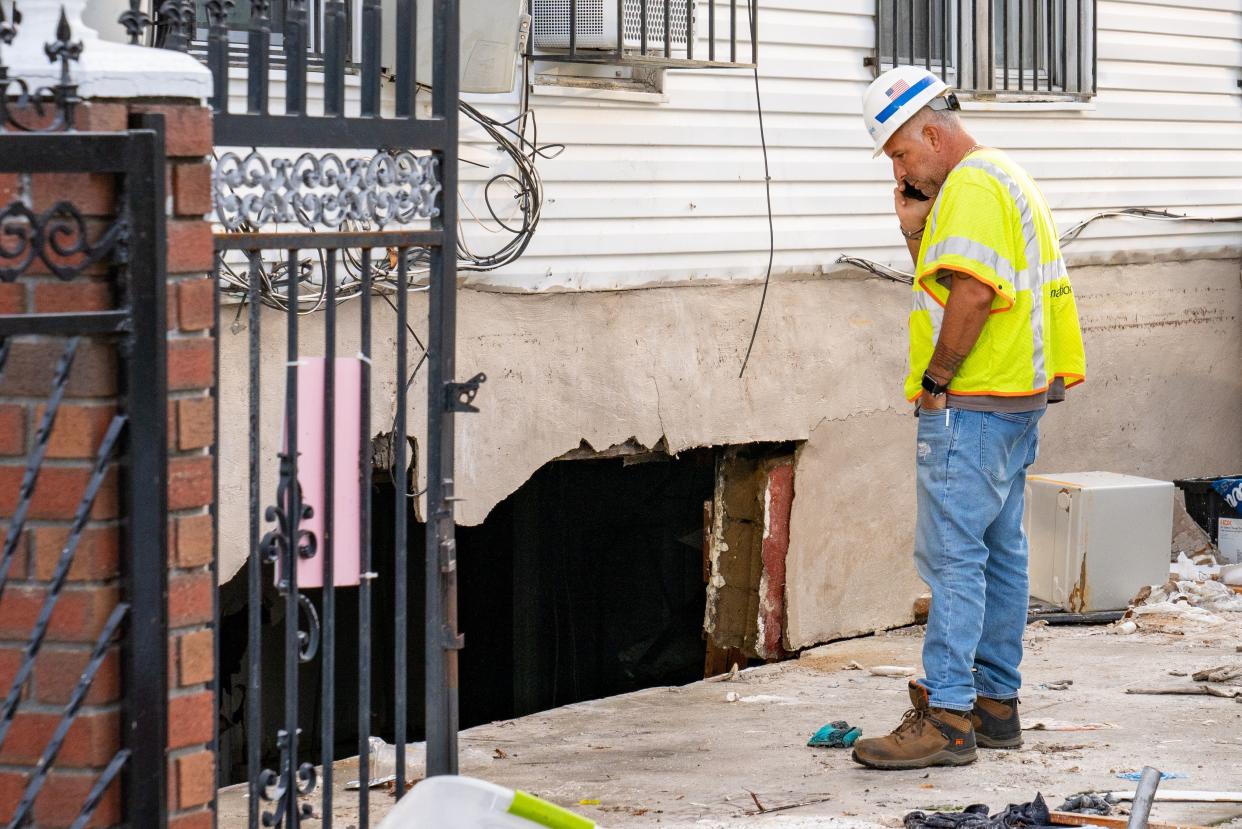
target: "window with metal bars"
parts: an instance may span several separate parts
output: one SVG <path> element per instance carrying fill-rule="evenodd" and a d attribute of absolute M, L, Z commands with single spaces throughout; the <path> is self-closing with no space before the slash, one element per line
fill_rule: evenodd
<path fill-rule="evenodd" d="M 933 0 L 911 4 L 900 14 L 893 13 L 895 5 L 901 4 L 903 0 L 880 0 L 881 9 L 877 16 L 878 46 L 883 65 L 890 68 L 898 63 L 911 64 L 922 64 L 945 71 L 954 65 L 950 56 L 951 22 L 948 16 L 949 0 Z"/>
<path fill-rule="evenodd" d="M 758 65 L 758 0 L 528 0 L 532 18 L 531 57 L 550 62 L 689 68 L 738 68 Z"/>
<path fill-rule="evenodd" d="M 876 49 L 867 62 L 879 73 L 896 65 L 921 65 L 938 74 L 953 88 L 976 97 L 1013 100 L 1036 99 L 1084 99 L 1096 94 L 1096 0 L 878 0 L 876 18 Z"/>

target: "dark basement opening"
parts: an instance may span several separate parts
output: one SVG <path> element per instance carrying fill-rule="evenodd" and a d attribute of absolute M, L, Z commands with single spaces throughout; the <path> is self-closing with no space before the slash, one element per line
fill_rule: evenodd
<path fill-rule="evenodd" d="M 687 684 L 704 677 L 706 647 L 703 630 L 705 602 L 704 529 L 705 504 L 712 501 L 718 449 L 704 448 L 669 456 L 660 451 L 549 462 L 491 512 L 481 526 L 458 528 L 460 628 L 466 640 L 460 655 L 460 712 L 462 728 L 655 686 Z M 371 654 L 373 669 L 370 734 L 394 743 L 394 605 L 393 564 L 394 487 L 378 470 L 373 495 L 373 569 L 382 575 L 374 582 Z M 245 781 L 246 607 L 247 569 L 243 568 L 221 592 L 221 785 Z M 358 642 L 357 589 L 337 589 L 335 757 L 358 754 Z M 276 731 L 283 727 L 283 608 L 265 567 L 263 614 L 263 766 L 277 768 Z M 409 509 L 408 741 L 423 740 L 423 525 Z M 321 760 L 321 658 L 300 666 L 301 760 L 317 763 Z M 321 612 L 321 590 L 306 592 Z"/>

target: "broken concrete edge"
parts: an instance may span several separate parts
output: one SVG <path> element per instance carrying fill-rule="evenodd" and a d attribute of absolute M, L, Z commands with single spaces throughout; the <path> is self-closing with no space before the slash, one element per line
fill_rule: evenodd
<path fill-rule="evenodd" d="M 676 452 L 670 451 L 667 436 L 663 435 L 650 447 L 641 443 L 636 436 L 632 435 L 624 441 L 615 443 L 604 449 L 597 449 L 585 438 L 581 438 L 579 446 L 553 458 L 552 461 L 593 460 L 616 458 L 625 458 L 629 463 L 633 463 L 664 458 L 677 458 L 680 452 L 709 447 L 683 447 Z"/>

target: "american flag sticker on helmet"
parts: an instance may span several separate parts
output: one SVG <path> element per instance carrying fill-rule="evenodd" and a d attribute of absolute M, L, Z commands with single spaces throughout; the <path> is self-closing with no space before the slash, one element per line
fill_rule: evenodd
<path fill-rule="evenodd" d="M 904 92 L 909 88 L 909 84 L 903 79 L 897 81 L 893 86 L 888 89 L 885 93 L 888 98 L 892 99 Z"/>

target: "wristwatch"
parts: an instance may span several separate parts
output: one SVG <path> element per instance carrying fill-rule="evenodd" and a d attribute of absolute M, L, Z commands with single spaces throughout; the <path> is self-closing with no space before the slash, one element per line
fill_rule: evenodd
<path fill-rule="evenodd" d="M 948 390 L 948 384 L 939 384 L 930 374 L 925 372 L 922 376 L 921 384 L 923 389 L 930 394 L 934 396 L 943 396 Z"/>

